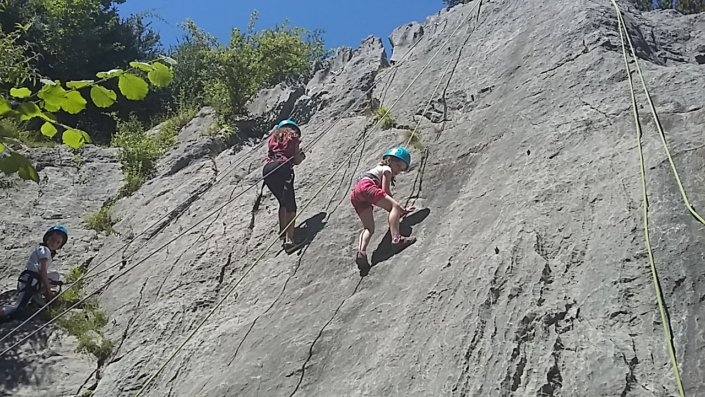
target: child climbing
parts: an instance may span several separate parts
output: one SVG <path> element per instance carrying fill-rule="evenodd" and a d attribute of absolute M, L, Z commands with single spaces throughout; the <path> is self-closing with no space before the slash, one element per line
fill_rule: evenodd
<path fill-rule="evenodd" d="M 292 221 L 296 215 L 297 208 L 294 189 L 294 166 L 300 164 L 305 159 L 305 155 L 300 149 L 301 130 L 293 120 L 283 120 L 278 124 L 277 129 L 270 137 L 268 141 L 269 152 L 263 169 L 264 183 L 276 198 L 279 203 L 279 218 L 280 232 L 286 228 L 283 245 L 284 250 L 290 255 L 297 247 L 294 241 L 294 225 Z"/>
<path fill-rule="evenodd" d="M 351 202 L 362 222 L 364 229 L 359 237 L 358 250 L 356 257 L 356 262 L 362 277 L 369 272 L 370 266 L 366 254 L 366 250 L 375 229 L 372 205 L 375 205 L 384 209 L 389 212 L 388 222 L 392 238 L 392 246 L 396 248 L 416 242 L 415 236 L 404 237 L 400 235 L 399 226 L 401 216 L 414 211 L 414 207 L 404 208 L 395 200 L 391 196 L 390 186 L 395 176 L 404 171 L 410 166 L 411 156 L 406 149 L 400 147 L 391 149 L 384 154 L 382 160 L 377 166 L 363 174 L 351 193 Z"/>
<path fill-rule="evenodd" d="M 58 250 L 64 246 L 68 239 L 67 230 L 62 226 L 54 226 L 47 230 L 43 237 L 43 242 L 34 249 L 31 254 L 24 270 L 20 275 L 18 279 L 17 294 L 16 300 L 13 305 L 0 308 L 0 319 L 4 319 L 13 314 L 18 310 L 25 307 L 35 295 L 42 293 L 46 299 L 51 299 L 54 295 L 51 289 L 52 284 L 50 280 L 58 281 L 58 273 L 49 271 L 53 258 Z"/>

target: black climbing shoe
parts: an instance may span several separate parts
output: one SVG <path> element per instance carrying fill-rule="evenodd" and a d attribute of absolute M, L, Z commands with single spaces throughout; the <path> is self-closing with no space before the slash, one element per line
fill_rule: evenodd
<path fill-rule="evenodd" d="M 360 276 L 362 277 L 366 276 L 369 272 L 370 268 L 371 268 L 367 258 L 364 254 L 358 251 L 357 254 L 356 259 L 356 263 L 358 268 L 360 272 Z"/>
<path fill-rule="evenodd" d="M 298 244 L 292 241 L 288 241 L 283 243 L 283 248 L 285 252 L 289 255 L 296 251 L 303 246 L 306 242 L 307 241 L 305 241 L 298 243 Z"/>

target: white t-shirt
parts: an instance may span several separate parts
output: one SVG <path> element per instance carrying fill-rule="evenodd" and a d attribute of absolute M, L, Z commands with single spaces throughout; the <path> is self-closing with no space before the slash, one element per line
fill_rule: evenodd
<path fill-rule="evenodd" d="M 384 165 L 378 165 L 370 170 L 362 174 L 361 179 L 369 179 L 373 181 L 377 186 L 382 187 L 383 174 L 387 171 L 391 173 L 391 167 Z"/>
<path fill-rule="evenodd" d="M 39 273 L 39 263 L 41 259 L 47 259 L 47 272 L 52 262 L 51 253 L 50 249 L 47 246 L 40 245 L 31 253 L 25 269 Z"/>

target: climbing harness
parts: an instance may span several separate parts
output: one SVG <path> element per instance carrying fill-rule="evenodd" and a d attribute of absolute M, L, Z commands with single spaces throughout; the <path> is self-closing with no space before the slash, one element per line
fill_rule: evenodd
<path fill-rule="evenodd" d="M 28 335 L 0 353 L 0 357 L 8 352 L 60 318 L 92 296 L 101 292 L 112 283 L 148 259 L 155 255 L 167 246 L 217 213 L 254 187 L 286 163 L 282 163 L 268 174 L 264 176 L 240 193 L 229 200 L 195 224 L 176 236 L 141 260 L 113 278 L 97 289 Z M 125 266 L 124 261 L 119 261 L 97 273 L 90 274 L 115 254 L 127 247 L 138 238 L 167 218 L 171 214 L 171 210 L 163 216 L 106 257 L 106 258 L 89 269 L 80 277 L 67 287 L 66 292 L 76 284 L 88 277 L 93 277 L 120 266 Z M 306 152 L 315 145 L 342 120 L 349 110 L 353 109 L 366 99 L 366 94 L 362 96 L 342 112 L 332 124 L 313 139 L 311 143 L 305 148 Z M 60 292 L 36 312 L 2 337 L 0 343 L 16 332 L 61 296 L 65 292 Z M 421 40 L 421 36 L 391 69 L 396 70 Z M 373 83 L 363 94 L 371 92 L 380 82 Z M 215 182 L 209 189 L 226 178 L 224 177 Z M 263 139 L 258 145 L 260 147 L 267 139 Z M 243 160 L 235 164 L 241 164 L 247 156 L 243 156 Z M 230 172 L 236 168 L 232 166 Z M 408 86 L 410 87 L 416 79 Z M 259 148 L 256 146 L 253 150 Z"/>
<path fill-rule="evenodd" d="M 641 140 L 642 136 L 632 78 L 627 55 L 625 36 L 629 45 L 631 54 L 652 112 L 655 122 L 684 203 L 690 213 L 700 222 L 705 224 L 704 220 L 692 207 L 687 197 L 666 142 L 664 133 L 647 87 L 630 37 L 623 19 L 621 11 L 615 0 L 611 0 L 616 12 L 623 56 L 629 83 L 633 113 L 635 121 L 637 145 L 639 156 L 643 201 L 644 231 L 651 272 L 656 294 L 659 310 L 669 354 L 680 396 L 684 397 L 685 394 L 677 362 L 673 340 L 670 330 L 670 320 L 667 315 L 662 296 L 662 291 L 654 260 L 649 231 L 648 218 L 648 199 L 646 186 L 645 165 Z"/>
<path fill-rule="evenodd" d="M 140 396 L 147 387 L 154 379 L 201 328 L 210 317 L 222 304 L 249 273 L 253 269 L 254 269 L 284 233 L 308 207 L 313 201 L 328 185 L 342 168 L 345 164 L 345 161 L 341 161 L 339 166 L 333 171 L 331 175 L 311 197 L 304 206 L 283 230 L 279 233 L 256 259 L 253 263 L 243 274 L 228 290 L 225 294 L 213 307 L 204 318 L 185 339 L 168 357 L 147 380 L 135 395 L 134 397 Z M 446 39 L 433 56 L 399 96 L 389 109 L 390 111 L 408 91 L 445 46 L 446 44 L 464 24 L 465 20 L 461 20 L 457 27 Z M 356 145 L 351 152 L 345 159 L 352 158 L 357 148 L 364 144 L 366 139 Z M 379 117 L 373 128 L 373 129 L 382 122 L 383 118 Z"/>

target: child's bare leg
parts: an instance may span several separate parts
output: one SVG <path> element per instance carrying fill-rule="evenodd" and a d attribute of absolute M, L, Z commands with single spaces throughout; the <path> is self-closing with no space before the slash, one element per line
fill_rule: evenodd
<path fill-rule="evenodd" d="M 294 212 L 287 212 L 287 217 L 286 222 L 283 227 L 289 226 L 286 229 L 286 242 L 293 242 L 294 240 L 295 222 L 293 221 L 296 216 L 296 211 L 292 211 Z"/>
<path fill-rule="evenodd" d="M 394 238 L 400 235 L 399 227 L 400 219 L 403 213 L 402 208 L 394 199 L 388 196 L 386 196 L 378 201 L 376 205 L 384 209 L 389 212 L 389 218 L 388 216 L 389 226 L 392 238 Z"/>
<path fill-rule="evenodd" d="M 359 213 L 359 216 L 363 224 L 364 229 L 360 235 L 359 240 L 358 251 L 364 254 L 366 253 L 366 249 L 375 230 L 375 227 L 372 206 Z"/>
<path fill-rule="evenodd" d="M 285 234 L 282 234 L 282 232 L 285 228 L 288 223 L 288 213 L 286 209 L 286 208 L 280 206 L 278 211 L 279 223 L 280 229 L 279 227 L 280 239 L 285 239 Z"/>

